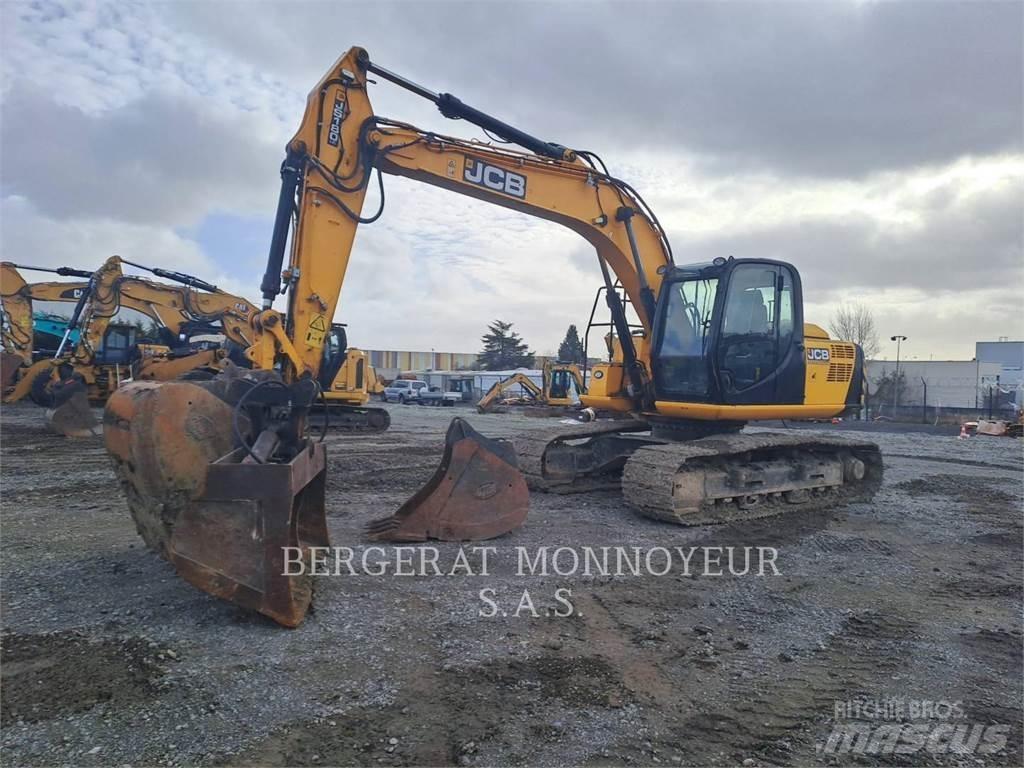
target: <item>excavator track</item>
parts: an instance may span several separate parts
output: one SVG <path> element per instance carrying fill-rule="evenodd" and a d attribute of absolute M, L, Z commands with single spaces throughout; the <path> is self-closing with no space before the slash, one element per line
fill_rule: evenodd
<path fill-rule="evenodd" d="M 627 455 L 648 442 L 629 433 L 650 431 L 650 426 L 647 422 L 622 420 L 611 423 L 597 423 L 539 431 L 513 439 L 519 462 L 519 469 L 525 476 L 530 489 L 552 493 L 580 493 L 595 490 L 614 490 L 620 486 L 619 474 Z M 585 441 L 582 447 L 575 442 Z"/>
<path fill-rule="evenodd" d="M 824 511 L 854 501 L 870 500 L 881 484 L 883 469 L 880 451 L 874 443 L 840 437 L 814 437 L 801 434 L 768 433 L 740 434 L 704 437 L 693 441 L 643 446 L 634 451 L 625 464 L 621 479 L 623 496 L 627 503 L 644 516 L 684 525 L 707 525 L 765 517 L 792 510 Z"/>
<path fill-rule="evenodd" d="M 326 423 L 330 431 L 339 430 L 350 433 L 377 433 L 386 431 L 390 426 L 391 421 L 390 414 L 386 409 L 380 408 L 329 404 L 325 415 L 323 406 L 312 408 L 310 415 L 310 423 L 319 430 Z"/>

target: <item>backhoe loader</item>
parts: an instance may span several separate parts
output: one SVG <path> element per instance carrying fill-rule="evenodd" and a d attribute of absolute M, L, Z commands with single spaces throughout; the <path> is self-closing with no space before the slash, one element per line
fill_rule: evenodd
<path fill-rule="evenodd" d="M 5 394 L 4 403 L 15 402 L 26 396 L 46 408 L 49 426 L 69 436 L 93 434 L 94 422 L 88 402 L 103 402 L 124 380 L 169 380 L 181 377 L 211 377 L 228 364 L 228 351 L 220 346 L 195 350 L 182 343 L 196 333 L 223 333 L 229 345 L 243 352 L 250 342 L 247 320 L 259 311 L 245 299 L 228 294 L 193 276 L 158 268 L 145 267 L 113 256 L 95 273 L 65 267 L 55 271 L 62 275 L 89 276 L 89 283 L 26 284 L 13 263 L 0 264 L 0 289 L 6 316 L 9 307 L 12 344 L 17 341 L 22 361 L 26 358 L 24 318 L 31 317 L 31 299 L 76 302 L 76 308 L 67 330 L 80 329 L 79 341 L 64 355 L 64 343 L 53 357 L 16 370 L 17 383 Z M 332 327 L 333 344 L 325 346 L 321 401 L 330 408 L 329 424 L 350 429 L 377 431 L 387 428 L 391 420 L 385 409 L 365 407 L 376 386 L 375 374 L 360 350 L 348 348 L 341 325 Z M 110 322 L 121 309 L 131 309 L 153 320 L 161 337 L 154 342 L 138 343 L 135 327 Z M 124 262 L 179 283 L 171 285 L 121 273 Z"/>
<path fill-rule="evenodd" d="M 104 418 L 106 443 L 140 532 L 192 584 L 293 627 L 303 620 L 312 593 L 308 575 L 286 575 L 285 556 L 309 563 L 313 547 L 327 543 L 324 503 L 325 450 L 306 433 L 306 417 L 314 398 L 328 319 L 334 315 L 357 229 L 383 215 L 383 174 L 402 176 L 564 225 L 593 244 L 617 338 L 619 357 L 594 367 L 584 406 L 633 415 L 632 419 L 557 429 L 517 440 L 514 449 L 474 434 L 459 419 L 448 432 L 444 462 L 432 481 L 390 518 L 371 527 L 374 537 L 408 540 L 486 536 L 510 530 L 526 516 L 520 481 L 524 475 L 534 489 L 569 492 L 621 486 L 625 502 L 643 514 L 685 525 L 744 520 L 793 508 L 820 510 L 874 494 L 883 468 L 877 445 L 829 436 L 740 432 L 747 422 L 784 418 L 828 418 L 859 407 L 863 356 L 856 344 L 835 340 L 804 320 L 800 275 L 789 263 L 761 258 L 719 258 L 707 263 L 678 266 L 659 220 L 632 186 L 612 175 L 597 155 L 536 138 L 446 94 L 437 94 L 373 62 L 363 48 L 352 48 L 338 59 L 310 93 L 299 129 L 287 145 L 276 217 L 262 286 L 263 309 L 251 322 L 253 372 L 208 383 L 132 383 L 110 397 Z M 502 146 L 445 136 L 374 115 L 369 98 L 370 77 L 390 82 L 435 103 L 445 117 L 480 127 Z M 642 329 L 633 333 L 612 274 L 631 303 Z M 378 210 L 363 213 L 364 198 L 376 174 Z M 288 294 L 286 320 L 271 305 L 282 291 Z M 185 429 L 199 418 L 203 431 Z"/>
<path fill-rule="evenodd" d="M 579 397 L 587 392 L 582 374 L 575 363 L 549 362 L 544 363 L 542 370 L 542 386 L 538 386 L 527 374 L 517 372 L 495 383 L 476 405 L 478 413 L 490 413 L 498 403 L 532 406 L 537 406 L 547 415 L 562 415 L 579 406 L 580 402 Z M 525 393 L 525 397 L 516 398 L 513 404 L 505 394 L 517 385 Z M 574 390 L 577 396 L 573 397 Z"/>

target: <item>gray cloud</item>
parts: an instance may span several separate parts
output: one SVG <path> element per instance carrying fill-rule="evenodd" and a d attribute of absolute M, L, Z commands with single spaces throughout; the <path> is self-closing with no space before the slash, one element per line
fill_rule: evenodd
<path fill-rule="evenodd" d="M 257 6 L 242 26 L 230 4 L 173 4 L 178 24 L 254 61 L 271 62 L 307 88 L 347 45 L 364 44 L 375 60 L 437 90 L 448 90 L 549 139 L 611 152 L 634 145 L 695 153 L 712 169 L 766 169 L 791 174 L 850 177 L 880 170 L 946 162 L 966 154 L 986 154 L 1021 148 L 1024 5 L 1017 3 L 630 3 L 628 14 L 621 3 L 525 4 L 508 9 L 485 3 L 366 4 Z M 301 53 L 283 41 L 302 39 Z"/>
<path fill-rule="evenodd" d="M 151 248 L 165 262 L 180 258 L 205 276 L 238 276 L 234 290 L 256 289 L 231 254 L 206 254 L 192 237 L 205 215 L 225 210 L 270 219 L 284 144 L 300 117 L 304 94 L 348 45 L 364 44 L 377 62 L 439 91 L 447 90 L 544 138 L 597 150 L 645 194 L 672 231 L 679 263 L 723 255 L 779 257 L 798 264 L 816 312 L 841 298 L 868 299 L 885 319 L 911 329 L 919 344 L 931 325 L 933 348 L 965 350 L 976 335 L 993 335 L 1018 313 L 1021 264 L 1022 5 L 1018 3 L 633 3 L 487 4 L 431 3 L 255 4 L 240 23 L 236 5 L 191 3 L 68 9 L 56 15 L 50 7 L 0 3 L 3 49 L 3 247 L 71 257 L 68 246 L 95 254 Z M 377 226 L 361 228 L 341 312 L 365 345 L 475 347 L 477 332 L 494 314 L 515 319 L 535 347 L 556 346 L 568 322 L 584 322 L 599 277 L 592 250 L 565 230 L 401 179 L 389 179 L 387 213 Z M 474 126 L 446 121 L 426 102 L 384 83 L 371 93 L 378 113 L 414 122 L 427 129 L 480 137 Z M 431 318 L 413 329 L 400 318 Z"/>
<path fill-rule="evenodd" d="M 855 288 L 869 297 L 874 289 L 911 288 L 929 291 L 992 289 L 1024 283 L 1024 218 L 1024 180 L 1018 177 L 1011 183 L 966 195 L 957 195 L 955 188 L 943 186 L 923 198 L 924 205 L 903 211 L 917 216 L 918 224 L 891 224 L 863 215 L 795 216 L 782 222 L 760 228 L 725 232 L 711 237 L 691 238 L 678 234 L 673 238 L 678 263 L 705 261 L 718 256 L 761 257 L 792 261 L 800 270 L 809 291 L 817 291 L 816 300 L 839 299 Z"/>
<path fill-rule="evenodd" d="M 53 102 L 49 93 L 17 88 L 5 96 L 0 151 L 3 157 L 3 194 L 27 197 L 42 213 L 59 217 L 111 217 L 127 221 L 176 225 L 187 224 L 215 209 L 273 211 L 275 178 L 286 137 L 268 137 L 265 124 L 252 123 L 230 111 L 212 112 L 209 105 L 195 99 L 156 92 L 145 93 L 128 105 L 96 115 Z"/>

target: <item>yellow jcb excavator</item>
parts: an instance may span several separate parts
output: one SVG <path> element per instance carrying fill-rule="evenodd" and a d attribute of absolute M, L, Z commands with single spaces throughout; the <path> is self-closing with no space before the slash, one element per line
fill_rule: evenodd
<path fill-rule="evenodd" d="M 507 402 L 506 393 L 518 385 L 525 394 L 525 398 L 519 398 L 515 404 L 541 407 L 552 415 L 564 414 L 580 404 L 580 397 L 587 392 L 581 371 L 575 363 L 549 362 L 544 363 L 542 370 L 542 385 L 538 386 L 529 376 L 521 372 L 517 372 L 495 383 L 477 403 L 477 412 L 482 413 L 491 412 L 497 404 Z"/>
<path fill-rule="evenodd" d="M 682 524 L 705 524 L 772 514 L 788 508 L 828 509 L 849 500 L 870 498 L 880 481 L 883 463 L 874 443 L 806 434 L 740 433 L 745 423 L 778 418 L 831 417 L 859 406 L 863 357 L 858 347 L 804 324 L 800 275 L 790 263 L 758 258 L 718 258 L 708 263 L 677 265 L 660 222 L 633 187 L 612 175 L 596 155 L 534 137 L 446 94 L 437 94 L 380 66 L 362 48 L 352 48 L 334 63 L 310 94 L 299 129 L 287 146 L 276 218 L 262 290 L 263 310 L 251 321 L 253 371 L 242 379 L 225 377 L 203 386 L 190 383 L 130 383 L 109 400 L 105 416 L 105 439 L 141 534 L 192 583 L 214 594 L 258 610 L 291 627 L 301 621 L 311 599 L 311 579 L 284 564 L 310 561 L 310 547 L 328 542 L 324 506 L 325 451 L 305 430 L 322 356 L 324 320 L 334 315 L 358 226 L 378 220 L 384 207 L 364 215 L 364 198 L 374 176 L 382 193 L 384 173 L 402 176 L 565 225 L 593 244 L 617 336 L 618 358 L 595 367 L 584 405 L 633 415 L 634 419 L 582 425 L 516 441 L 516 450 L 474 434 L 461 419 L 452 423 L 441 468 L 429 485 L 372 533 L 392 538 L 477 538 L 509 530 L 525 517 L 522 475 L 536 488 L 568 492 L 622 485 L 625 503 L 648 515 Z M 504 143 L 501 147 L 445 136 L 373 115 L 368 88 L 372 75 L 435 102 L 444 116 L 478 126 Z M 615 274 L 643 329 L 634 335 L 612 279 Z M 287 320 L 270 307 L 281 290 L 288 294 Z M 295 217 L 287 265 L 286 243 Z M 200 419 L 202 431 L 185 428 Z"/>

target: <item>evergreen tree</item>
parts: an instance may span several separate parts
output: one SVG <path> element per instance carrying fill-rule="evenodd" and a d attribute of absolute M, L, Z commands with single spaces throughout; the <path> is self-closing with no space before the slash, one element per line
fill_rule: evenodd
<path fill-rule="evenodd" d="M 479 364 L 485 370 L 503 370 L 524 367 L 532 367 L 535 353 L 528 351 L 528 346 L 517 333 L 511 330 L 513 324 L 497 320 L 488 326 L 488 332 L 482 337 L 483 349 L 479 355 Z"/>
<path fill-rule="evenodd" d="M 580 363 L 584 363 L 584 346 L 579 337 L 577 329 L 575 325 L 571 324 L 568 329 L 564 339 L 560 345 L 558 351 L 558 360 L 562 362 Z"/>
<path fill-rule="evenodd" d="M 907 402 L 907 385 L 905 372 L 901 370 L 897 378 L 895 371 L 883 373 L 876 382 L 874 391 L 871 395 L 872 405 L 883 406 L 892 406 Z"/>

